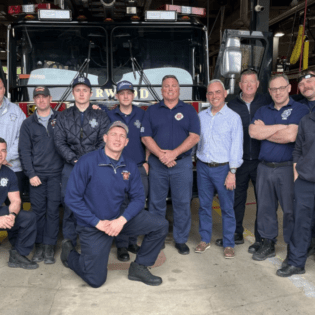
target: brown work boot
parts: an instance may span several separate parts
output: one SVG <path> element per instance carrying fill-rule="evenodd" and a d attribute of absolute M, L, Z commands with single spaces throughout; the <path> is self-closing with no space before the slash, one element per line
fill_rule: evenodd
<path fill-rule="evenodd" d="M 224 257 L 228 259 L 236 257 L 235 256 L 234 248 L 230 247 L 226 247 L 224 250 Z"/>
<path fill-rule="evenodd" d="M 206 251 L 206 249 L 210 248 L 210 243 L 207 243 L 203 241 L 201 241 L 197 246 L 195 249 L 195 252 L 198 253 L 202 253 Z"/>

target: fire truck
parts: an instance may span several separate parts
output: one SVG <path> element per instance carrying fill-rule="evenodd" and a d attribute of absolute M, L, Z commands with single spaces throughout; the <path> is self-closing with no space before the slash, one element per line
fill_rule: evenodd
<path fill-rule="evenodd" d="M 105 12 L 103 17 L 88 18 L 89 14 L 74 17 L 71 10 L 57 8 L 50 4 L 9 6 L 9 14 L 17 16 L 17 21 L 9 25 L 7 32 L 7 93 L 10 100 L 17 103 L 28 116 L 35 110 L 32 101 L 33 89 L 39 85 L 48 86 L 51 92 L 54 105 L 62 110 L 72 102 L 71 85 L 75 77 L 84 75 L 91 81 L 93 94 L 90 101 L 100 104 L 104 104 L 110 107 L 117 103 L 115 99 L 115 88 L 118 81 L 125 80 L 132 82 L 136 89 L 134 102 L 140 106 L 147 106 L 162 99 L 161 92 L 161 81 L 164 76 L 170 74 L 177 75 L 181 88 L 181 99 L 191 103 L 199 111 L 205 98 L 207 85 L 209 81 L 208 64 L 208 40 L 206 27 L 198 21 L 198 16 L 205 16 L 205 9 L 167 5 L 155 11 L 146 11 L 140 16 L 130 6 L 125 8 L 125 13 L 118 19 L 112 18 Z M 111 1 L 112 9 L 116 1 Z"/>

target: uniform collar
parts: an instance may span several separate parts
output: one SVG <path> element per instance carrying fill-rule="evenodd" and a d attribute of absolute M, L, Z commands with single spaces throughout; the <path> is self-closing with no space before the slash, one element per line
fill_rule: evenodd
<path fill-rule="evenodd" d="M 292 106 L 295 101 L 290 97 L 289 100 L 288 104 L 282 107 L 279 111 L 281 110 L 288 107 L 292 107 Z M 269 104 L 268 107 L 269 108 L 275 110 L 277 110 L 278 111 L 275 107 L 274 104 L 275 106 L 274 102 L 273 102 Z"/>
<path fill-rule="evenodd" d="M 178 102 L 172 109 L 176 108 L 180 106 L 182 106 L 185 104 L 180 100 L 178 100 Z M 165 105 L 164 100 L 163 98 L 162 102 L 161 100 L 159 106 L 161 107 L 165 107 L 169 109 L 169 107 Z"/>
<path fill-rule="evenodd" d="M 99 151 L 99 159 L 98 164 L 100 167 L 100 164 L 104 165 L 112 165 L 112 163 L 109 157 L 105 154 L 105 150 L 104 148 L 100 148 Z M 123 155 L 121 155 L 118 161 L 116 166 L 121 166 L 125 165 L 125 161 L 124 160 Z"/>
<path fill-rule="evenodd" d="M 118 116 L 125 117 L 126 115 L 130 117 L 131 117 L 135 115 L 134 105 L 132 105 L 132 110 L 130 114 L 126 114 L 122 112 L 121 113 L 120 106 L 119 104 L 114 110 L 114 113 L 120 115 Z"/>

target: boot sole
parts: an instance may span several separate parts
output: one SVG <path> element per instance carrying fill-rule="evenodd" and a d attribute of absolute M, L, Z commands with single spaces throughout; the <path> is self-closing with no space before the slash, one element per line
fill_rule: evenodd
<path fill-rule="evenodd" d="M 162 284 L 162 280 L 160 283 L 156 283 L 146 282 L 142 280 L 137 277 L 132 276 L 128 275 L 128 279 L 134 281 L 138 281 L 143 283 L 147 285 L 154 286 L 158 286 Z"/>
<path fill-rule="evenodd" d="M 305 270 L 300 270 L 302 271 L 295 272 L 291 274 L 286 274 L 278 273 L 278 270 L 276 273 L 277 276 L 284 277 L 289 277 L 293 275 L 304 274 L 305 272 Z"/>
<path fill-rule="evenodd" d="M 40 266 L 36 265 L 33 265 L 19 264 L 11 262 L 8 262 L 8 266 L 11 268 L 21 268 L 31 270 L 36 269 Z"/>
<path fill-rule="evenodd" d="M 53 260 L 44 260 L 44 263 L 47 264 L 54 264 L 56 262 L 54 258 Z"/>
<path fill-rule="evenodd" d="M 263 261 L 267 259 L 267 258 L 271 258 L 276 256 L 276 253 L 271 253 L 273 254 L 270 254 L 264 257 L 259 257 L 255 256 L 255 253 L 252 258 L 252 259 L 258 261 Z"/>

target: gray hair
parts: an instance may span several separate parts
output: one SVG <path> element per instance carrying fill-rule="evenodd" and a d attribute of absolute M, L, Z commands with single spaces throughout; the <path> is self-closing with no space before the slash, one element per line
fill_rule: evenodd
<path fill-rule="evenodd" d="M 243 76 L 248 75 L 253 75 L 253 73 L 256 77 L 257 82 L 258 80 L 258 75 L 256 71 L 248 69 L 241 73 L 240 80 L 241 81 Z"/>
<path fill-rule="evenodd" d="M 179 82 L 176 76 L 174 75 L 165 75 L 162 79 L 162 84 L 163 86 L 163 82 L 167 79 L 170 79 L 171 78 L 176 80 L 179 85 Z"/>
<path fill-rule="evenodd" d="M 218 79 L 214 79 L 210 81 L 207 87 L 208 90 L 208 88 L 212 83 L 216 83 L 216 82 L 220 83 L 223 88 L 223 90 L 226 90 L 224 85 L 222 81 Z"/>
<path fill-rule="evenodd" d="M 274 80 L 278 78 L 282 78 L 285 79 L 285 80 L 289 85 L 290 83 L 287 75 L 283 73 L 284 74 L 277 74 L 273 76 L 271 76 L 271 78 L 269 80 L 268 84 L 268 88 L 270 87 L 270 83 Z"/>

